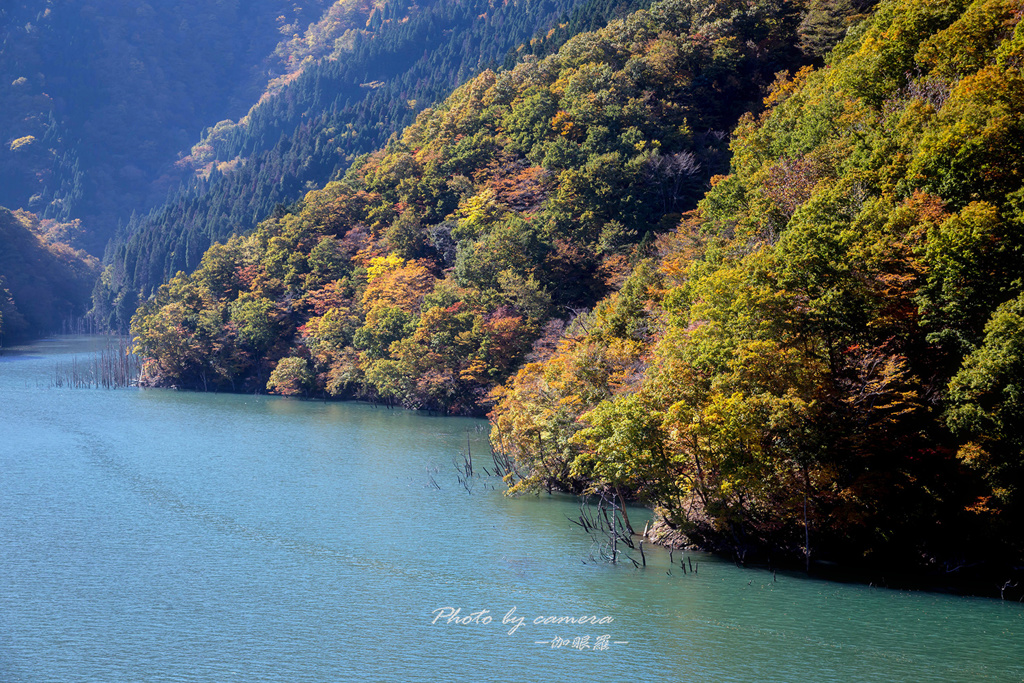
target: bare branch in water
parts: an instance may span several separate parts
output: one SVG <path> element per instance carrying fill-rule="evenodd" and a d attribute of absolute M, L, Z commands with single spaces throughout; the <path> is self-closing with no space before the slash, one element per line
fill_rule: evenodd
<path fill-rule="evenodd" d="M 105 348 L 82 361 L 75 355 L 70 362 L 59 362 L 55 364 L 52 386 L 59 388 L 98 388 L 111 389 L 138 386 L 141 364 L 139 359 L 132 351 L 132 344 L 127 337 L 109 338 Z"/>

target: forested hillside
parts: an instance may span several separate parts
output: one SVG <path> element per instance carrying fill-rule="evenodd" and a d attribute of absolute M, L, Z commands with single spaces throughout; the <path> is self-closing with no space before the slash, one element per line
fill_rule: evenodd
<path fill-rule="evenodd" d="M 177 276 L 140 310 L 133 324 L 152 384 L 366 398 L 467 414 L 492 406 L 493 445 L 518 465 L 508 479 L 513 489 L 604 490 L 647 503 L 692 539 L 740 558 L 839 559 L 875 569 L 912 566 L 946 576 L 1013 577 L 1022 552 L 1024 326 L 1023 43 L 1019 3 L 1008 0 L 886 0 L 862 23 L 853 7 L 815 3 L 808 12 L 773 3 L 711 3 L 670 0 L 564 44 L 556 54 L 474 79 L 380 150 L 357 161 L 345 177 L 242 235 L 207 251 L 196 274 Z M 819 67 L 797 67 L 846 35 Z M 742 115 L 730 143 L 724 135 Z"/>
<path fill-rule="evenodd" d="M 94 295 L 97 319 L 114 328 L 126 329 L 140 293 L 144 298 L 178 271 L 192 272 L 211 243 L 249 230 L 281 204 L 289 205 L 345 170 L 357 155 L 377 149 L 396 131 L 409 124 L 423 107 L 440 99 L 487 66 L 497 66 L 541 30 L 542 37 L 561 25 L 560 31 L 578 30 L 603 17 L 638 8 L 648 0 L 519 0 L 510 4 L 488 0 L 440 0 L 419 4 L 397 0 L 374 4 L 345 1 L 336 2 L 322 20 L 282 46 L 282 56 L 289 69 L 240 122 L 224 121 L 210 129 L 183 164 L 200 172 L 192 184 L 149 214 L 134 218 L 108 250 L 106 278 Z"/>
<path fill-rule="evenodd" d="M 114 0 L 80 3 L 58 0 L 31 2 L 15 0 L 0 7 L 0 160 L 0 204 L 29 209 L 48 219 L 82 219 L 86 228 L 78 244 L 99 255 L 121 218 L 127 219 L 133 210 L 148 209 L 177 187 L 182 174 L 173 165 L 179 151 L 191 148 L 203 127 L 228 116 L 241 116 L 266 86 L 266 72 L 284 72 L 272 53 L 293 24 L 304 26 L 320 17 L 325 1 L 255 0 L 247 3 L 192 0 L 137 2 Z"/>
<path fill-rule="evenodd" d="M 497 74 L 489 70 L 459 89 L 442 105 L 428 110 L 385 149 L 357 161 L 342 180 L 307 195 L 297 210 L 267 219 L 251 236 L 238 236 L 209 250 L 194 275 L 178 275 L 141 308 L 133 327 L 152 383 L 197 388 L 274 389 L 281 392 L 368 397 L 450 412 L 478 413 L 488 391 L 502 383 L 527 355 L 535 338 L 554 343 L 570 310 L 590 307 L 621 280 L 656 234 L 672 228 L 683 211 L 693 208 L 714 174 L 727 170 L 726 133 L 744 111 L 757 106 L 776 73 L 798 61 L 794 35 L 800 16 L 791 8 L 768 3 L 736 7 L 672 0 L 567 42 L 557 54 Z"/>
<path fill-rule="evenodd" d="M 71 331 L 88 309 L 88 288 L 99 272 L 99 261 L 83 252 L 72 248 L 66 242 L 80 230 L 78 223 L 64 224 L 51 220 L 41 220 L 35 215 L 21 211 L 12 212 L 0 206 L 0 346 L 37 336 L 66 330 Z"/>
<path fill-rule="evenodd" d="M 745 118 L 732 141 L 733 165 L 675 231 L 658 239 L 656 256 L 639 263 L 619 290 L 576 319 L 558 345 L 495 394 L 493 444 L 518 462 L 523 477 L 516 487 L 549 486 L 579 491 L 603 486 L 650 503 L 672 524 L 703 544 L 747 557 L 825 558 L 859 562 L 882 576 L 899 566 L 925 568 L 950 581 L 967 574 L 1012 585 L 1024 548 L 1024 396 L 1024 200 L 1022 154 L 1024 142 L 1024 39 L 1020 3 L 1006 0 L 889 0 L 832 53 L 823 69 L 801 71 L 776 85 L 764 115 Z"/>

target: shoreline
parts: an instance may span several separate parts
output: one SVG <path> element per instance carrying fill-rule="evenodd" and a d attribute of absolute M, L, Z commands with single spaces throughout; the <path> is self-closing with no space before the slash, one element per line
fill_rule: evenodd
<path fill-rule="evenodd" d="M 983 561 L 948 572 L 940 570 L 930 572 L 921 567 L 891 563 L 884 569 L 827 559 L 811 559 L 809 572 L 801 562 L 789 558 L 779 562 L 764 561 L 760 557 L 743 562 L 729 556 L 728 552 L 696 543 L 678 529 L 673 529 L 662 519 L 657 517 L 647 532 L 634 534 L 651 544 L 677 551 L 698 551 L 726 560 L 732 560 L 738 566 L 753 570 L 762 570 L 773 574 L 778 571 L 794 576 L 846 584 L 856 584 L 891 590 L 921 592 L 992 599 L 1007 602 L 1024 603 L 1024 566 L 993 565 L 990 561 Z"/>

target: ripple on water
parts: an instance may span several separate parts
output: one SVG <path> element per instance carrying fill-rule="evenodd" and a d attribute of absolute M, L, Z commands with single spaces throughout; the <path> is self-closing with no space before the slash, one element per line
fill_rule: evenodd
<path fill-rule="evenodd" d="M 567 497 L 507 498 L 480 479 L 469 494 L 456 478 L 452 460 L 465 454 L 467 438 L 477 458 L 488 450 L 481 421 L 433 417 L 360 405 L 164 391 L 57 390 L 45 388 L 54 361 L 99 346 L 97 339 L 55 340 L 0 357 L 0 405 L 4 409 L 0 470 L 0 681 L 213 681 L 476 680 L 853 681 L 1024 681 L 1024 607 L 987 600 L 884 590 L 743 570 L 698 553 L 699 573 L 683 573 L 661 550 L 648 548 L 646 569 L 592 561 L 591 540 L 567 520 L 578 515 L 578 503 Z M 533 625 L 534 616 L 612 616 L 606 629 Z M 469 613 L 489 609 L 490 624 L 432 624 L 433 610 L 447 606 Z M 590 636 L 587 649 L 551 648 L 551 639 Z M 527 621 L 510 636 L 501 620 L 512 608 Z M 619 642 L 604 652 L 592 649 L 599 634 Z"/>

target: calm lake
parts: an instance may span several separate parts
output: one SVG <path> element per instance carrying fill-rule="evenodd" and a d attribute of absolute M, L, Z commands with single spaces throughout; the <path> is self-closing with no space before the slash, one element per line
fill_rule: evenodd
<path fill-rule="evenodd" d="M 994 600 L 903 592 L 746 570 L 698 553 L 699 573 L 684 575 L 664 551 L 648 549 L 646 568 L 592 561 L 592 539 L 566 519 L 580 514 L 576 499 L 549 496 L 509 498 L 487 478 L 476 479 L 471 494 L 458 482 L 453 461 L 470 447 L 478 458 L 487 452 L 487 423 L 351 404 L 159 390 L 52 389 L 54 365 L 103 347 L 102 338 L 57 338 L 0 354 L 0 682 L 47 681 L 626 681 L 1023 681 L 1024 677 L 1024 605 Z M 604 624 L 534 624 L 546 616 L 597 616 Z M 478 623 L 448 623 L 455 608 Z"/>

